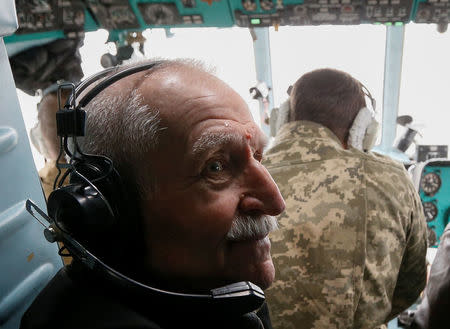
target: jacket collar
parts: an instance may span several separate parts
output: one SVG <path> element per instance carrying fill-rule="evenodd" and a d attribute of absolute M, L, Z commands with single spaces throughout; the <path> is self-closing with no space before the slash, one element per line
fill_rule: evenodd
<path fill-rule="evenodd" d="M 278 133 L 275 138 L 275 145 L 287 140 L 296 139 L 308 140 L 315 139 L 323 140 L 323 143 L 328 144 L 337 148 L 343 148 L 342 144 L 337 136 L 328 128 L 320 124 L 314 122 L 301 120 L 287 123 L 283 125 Z"/>

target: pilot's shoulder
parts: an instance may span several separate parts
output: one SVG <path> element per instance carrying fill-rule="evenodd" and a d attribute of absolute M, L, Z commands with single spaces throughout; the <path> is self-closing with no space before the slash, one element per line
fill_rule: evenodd
<path fill-rule="evenodd" d="M 365 158 L 370 162 L 372 162 L 381 166 L 391 167 L 393 169 L 399 170 L 403 172 L 407 172 L 404 166 L 401 162 L 397 161 L 386 155 L 374 152 L 369 152 L 364 154 L 367 156 Z"/>

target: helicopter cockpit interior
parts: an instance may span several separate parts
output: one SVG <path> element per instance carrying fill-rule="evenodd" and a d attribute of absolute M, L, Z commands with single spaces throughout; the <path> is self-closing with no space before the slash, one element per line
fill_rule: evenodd
<path fill-rule="evenodd" d="M 0 91 L 1 109 L 0 132 L 0 234 L 0 267 L 3 273 L 0 279 L 0 328 L 17 329 L 22 315 L 33 299 L 63 264 L 54 245 L 48 244 L 41 233 L 42 227 L 26 211 L 26 200 L 31 199 L 45 210 L 45 202 L 31 152 L 8 58 L 30 48 L 64 38 L 77 38 L 88 32 L 104 29 L 108 31 L 108 41 L 116 45 L 117 53 L 105 53 L 101 60 L 103 67 L 113 66 L 130 58 L 136 45 L 141 49 L 145 46 L 142 31 L 149 29 L 164 29 L 168 35 L 171 28 L 225 28 L 238 27 L 249 29 L 253 39 L 257 86 L 253 88 L 254 98 L 258 101 L 262 129 L 270 136 L 270 127 L 265 117 L 269 116 L 274 104 L 268 29 L 286 26 L 353 25 L 383 25 L 386 31 L 382 111 L 382 131 L 381 140 L 374 150 L 403 162 L 408 169 L 422 201 L 429 232 L 429 247 L 436 249 L 443 231 L 450 219 L 450 164 L 447 145 L 417 145 L 416 157 L 412 159 L 404 154 L 419 131 L 408 117 L 399 118 L 398 111 L 405 25 L 409 23 L 424 24 L 435 24 L 438 32 L 446 32 L 450 18 L 450 2 L 446 0 L 72 0 L 3 0 L 0 16 L 0 76 L 2 80 Z M 405 133 L 397 140 L 397 129 L 401 125 Z"/>

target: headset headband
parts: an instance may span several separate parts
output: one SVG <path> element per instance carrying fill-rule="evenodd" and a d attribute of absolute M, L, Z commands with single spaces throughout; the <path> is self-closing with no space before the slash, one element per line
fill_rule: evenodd
<path fill-rule="evenodd" d="M 85 107 L 92 99 L 105 89 L 114 83 L 123 78 L 138 72 L 153 68 L 161 63 L 160 61 L 156 62 L 141 64 L 137 66 L 133 66 L 119 71 L 111 75 L 97 85 L 92 89 L 76 104 L 75 103 L 77 97 L 88 87 L 95 82 L 102 78 L 106 76 L 111 72 L 118 69 L 116 67 L 108 68 L 96 74 L 80 83 L 75 89 L 74 93 L 70 97 L 65 105 L 74 106 L 73 109 L 77 109 Z"/>
<path fill-rule="evenodd" d="M 366 96 L 370 99 L 373 111 L 375 112 L 376 110 L 376 101 L 372 96 L 370 92 L 366 86 L 360 82 L 359 82 L 361 86 L 362 90 L 365 95 Z"/>

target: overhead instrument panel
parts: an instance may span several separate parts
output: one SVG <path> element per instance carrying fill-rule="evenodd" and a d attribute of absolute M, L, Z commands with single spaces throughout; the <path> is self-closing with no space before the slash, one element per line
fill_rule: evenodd
<path fill-rule="evenodd" d="M 110 30 L 123 29 L 136 29 L 141 27 L 136 16 L 128 0 L 86 0 L 85 2 L 88 9 L 93 15 L 100 27 Z"/>
<path fill-rule="evenodd" d="M 159 26 L 164 25 L 168 26 L 181 24 L 183 22 L 175 3 L 147 3 L 145 4 L 139 4 L 139 8 L 146 24 L 149 25 Z"/>
<path fill-rule="evenodd" d="M 200 26 L 204 24 L 203 14 L 199 13 L 194 10 L 189 10 L 196 7 L 196 3 L 195 0 L 185 0 L 181 2 L 185 13 L 181 14 L 182 11 L 178 10 L 176 3 L 166 3 L 162 2 L 146 3 L 140 3 L 138 7 L 146 25 L 157 27 L 168 27 L 180 25 L 181 26 L 185 25 L 190 26 Z M 190 14 L 189 11 L 193 11 Z"/>
<path fill-rule="evenodd" d="M 428 227 L 428 241 L 430 247 L 437 247 L 439 243 L 439 239 L 449 221 L 450 211 L 450 161 L 440 159 L 436 160 L 432 159 L 426 162 L 422 170 L 419 187 L 419 191 L 422 202 L 425 217 Z"/>
<path fill-rule="evenodd" d="M 19 25 L 19 28 L 15 34 L 22 34 L 40 32 L 59 30 L 70 31 L 83 31 L 85 24 L 85 7 L 83 1 L 53 0 L 16 0 L 16 8 Z"/>
<path fill-rule="evenodd" d="M 412 20 L 416 23 L 426 23 L 447 24 L 450 20 L 450 4 L 448 0 L 425 0 L 423 1 L 418 1 L 417 11 L 414 19 Z"/>
<path fill-rule="evenodd" d="M 235 23 L 231 13 L 229 0 L 139 0 L 135 0 L 139 14 L 142 18 L 145 25 L 149 27 L 215 27 L 232 27 Z"/>
<path fill-rule="evenodd" d="M 27 40 L 34 39 L 51 37 L 62 37 L 73 31 L 92 31 L 100 28 L 107 29 L 113 36 L 123 32 L 141 31 L 148 28 L 205 27 L 226 27 L 239 26 L 243 27 L 329 25 L 388 24 L 401 25 L 413 21 L 419 23 L 445 23 L 449 21 L 450 0 L 15 0 L 20 28 L 15 35 L 5 39 L 6 43 L 24 40 L 19 35 L 31 35 Z M 47 32 L 46 36 L 35 34 L 43 32 Z"/>
<path fill-rule="evenodd" d="M 413 4 L 413 0 L 301 0 L 297 1 L 257 0 L 241 0 L 240 6 L 234 10 L 237 26 L 244 26 L 298 25 L 355 25 L 363 23 L 382 23 L 403 24 L 409 22 Z"/>
<path fill-rule="evenodd" d="M 448 22 L 450 18 L 450 4 L 448 0 L 430 0 L 426 1 L 422 1 L 418 2 L 418 7 L 414 21 L 414 22 L 419 23 L 439 23 Z"/>
<path fill-rule="evenodd" d="M 367 22 L 374 23 L 378 22 L 383 23 L 389 22 L 396 23 L 401 23 L 399 22 L 407 23 L 410 19 L 411 12 L 413 7 L 413 1 L 407 0 L 368 0 L 365 8 L 364 17 L 364 21 Z"/>

